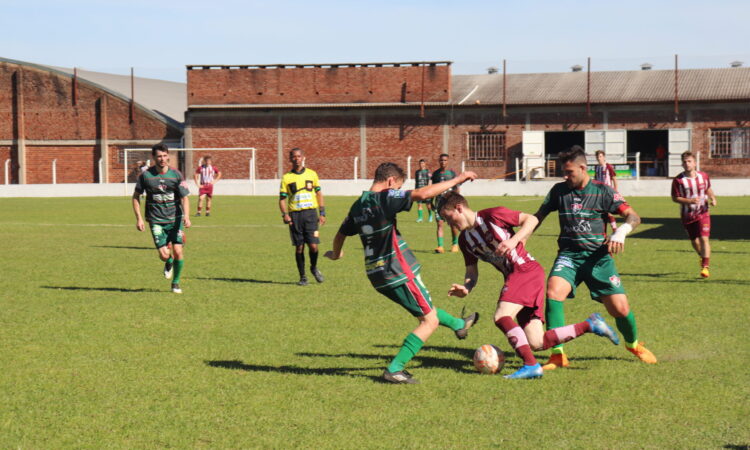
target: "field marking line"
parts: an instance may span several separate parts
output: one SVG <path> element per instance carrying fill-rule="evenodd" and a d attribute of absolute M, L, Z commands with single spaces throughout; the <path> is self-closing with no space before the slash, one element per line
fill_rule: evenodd
<path fill-rule="evenodd" d="M 5 223 L 0 223 L 0 227 L 5 226 L 38 226 L 57 227 L 61 226 L 74 227 L 111 227 L 130 228 L 135 225 L 115 224 L 65 224 L 43 223 L 23 222 L 9 222 Z M 191 228 L 256 228 L 279 227 L 287 227 L 287 225 L 281 224 L 268 225 L 256 224 L 241 224 L 237 225 L 192 225 Z"/>

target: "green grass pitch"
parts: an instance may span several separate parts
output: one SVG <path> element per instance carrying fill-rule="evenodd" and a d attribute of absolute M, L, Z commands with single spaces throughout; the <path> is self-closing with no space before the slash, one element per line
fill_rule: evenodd
<path fill-rule="evenodd" d="M 415 386 L 389 386 L 378 381 L 383 369 L 417 321 L 369 287 L 362 265 L 359 238 L 348 239 L 343 261 L 320 260 L 326 282 L 299 288 L 288 232 L 281 223 L 275 197 L 215 197 L 213 217 L 194 218 L 188 234 L 182 296 L 171 294 L 148 232 L 136 232 L 129 198 L 81 199 L 0 199 L 0 235 L 4 250 L 0 294 L 0 448 L 307 447 L 386 447 L 741 448 L 750 445 L 750 347 L 747 321 L 750 316 L 750 198 L 721 198 L 713 213 L 711 280 L 698 279 L 699 265 L 678 221 L 678 207 L 667 198 L 630 198 L 643 220 L 617 261 L 643 339 L 661 361 L 654 367 L 639 362 L 626 350 L 590 334 L 566 345 L 572 368 L 550 372 L 538 381 L 514 381 L 476 374 L 470 359 L 475 348 L 486 343 L 498 345 L 509 357 L 504 374 L 520 365 L 491 319 L 501 282 L 500 274 L 481 264 L 479 285 L 466 300 L 446 297 L 450 283 L 463 279 L 463 260 L 456 254 L 434 255 L 434 224 L 415 224 L 416 211 L 400 215 L 400 229 L 423 265 L 423 277 L 436 305 L 457 315 L 464 305 L 484 316 L 465 341 L 457 341 L 450 330 L 440 328 L 407 368 L 422 382 Z M 548 270 L 556 252 L 557 216 L 553 213 L 528 243 L 530 251 Z M 330 221 L 322 230 L 322 251 L 329 250 L 334 233 L 354 198 L 326 198 Z M 577 298 L 566 303 L 567 322 L 580 321 L 593 311 L 605 312 L 581 286 Z M 541 198 L 470 198 L 474 210 L 499 204 L 534 213 Z"/>

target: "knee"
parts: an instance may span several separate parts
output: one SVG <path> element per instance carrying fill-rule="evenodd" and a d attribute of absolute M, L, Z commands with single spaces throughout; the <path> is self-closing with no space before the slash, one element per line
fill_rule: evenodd
<path fill-rule="evenodd" d="M 300 245 L 302 246 L 296 246 L 295 250 L 297 254 L 301 254 L 304 253 L 304 245 Z"/>
<path fill-rule="evenodd" d="M 545 348 L 543 341 L 543 337 L 542 336 L 530 335 L 527 334 L 527 339 L 531 349 L 535 351 L 542 350 Z"/>
<path fill-rule="evenodd" d="M 630 312 L 629 304 L 626 300 L 621 302 L 614 302 L 609 309 L 610 314 L 614 317 L 623 317 L 627 316 Z"/>
<path fill-rule="evenodd" d="M 437 316 L 437 314 L 431 314 L 424 317 L 424 322 L 423 320 L 424 325 L 434 332 L 439 326 L 439 320 Z"/>

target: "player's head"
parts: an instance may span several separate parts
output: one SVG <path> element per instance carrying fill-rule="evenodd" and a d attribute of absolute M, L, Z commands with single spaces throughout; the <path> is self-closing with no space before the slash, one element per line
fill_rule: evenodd
<path fill-rule="evenodd" d="M 468 202 L 465 197 L 453 191 L 450 191 L 439 198 L 437 204 L 438 215 L 446 219 L 450 226 L 463 230 L 470 228 L 473 224 L 472 222 L 473 212 L 469 207 Z"/>
<path fill-rule="evenodd" d="M 595 153 L 596 158 L 597 160 L 600 165 L 604 165 L 606 161 L 606 156 L 604 151 L 602 150 L 597 150 Z"/>
<path fill-rule="evenodd" d="M 421 170 L 424 170 L 426 167 L 426 161 L 424 159 L 420 159 L 419 162 L 419 166 Z"/>
<path fill-rule="evenodd" d="M 403 185 L 405 178 L 405 174 L 402 168 L 396 164 L 391 162 L 380 163 L 375 172 L 374 183 L 385 183 L 387 188 L 394 189 L 398 189 Z"/>
<path fill-rule="evenodd" d="M 560 154 L 558 158 L 563 170 L 564 177 L 568 186 L 575 188 L 581 187 L 585 181 L 589 179 L 587 168 L 587 162 L 584 150 L 578 145 L 574 145 L 567 151 Z"/>
<path fill-rule="evenodd" d="M 696 169 L 696 159 L 694 154 L 689 151 L 685 151 L 687 152 L 682 153 L 681 158 L 682 162 L 682 166 L 685 171 L 691 172 Z"/>
<path fill-rule="evenodd" d="M 212 156 L 210 155 L 206 155 L 203 157 L 204 165 L 210 165 L 212 162 Z"/>
<path fill-rule="evenodd" d="M 441 153 L 439 157 L 439 165 L 441 169 L 445 169 L 447 166 L 449 155 L 446 153 Z"/>
<path fill-rule="evenodd" d="M 298 170 L 304 166 L 304 151 L 299 148 L 294 148 L 289 151 L 289 159 L 293 166 L 293 170 Z"/>
<path fill-rule="evenodd" d="M 168 147 L 164 144 L 157 144 L 152 147 L 152 155 L 156 162 L 156 166 L 160 167 L 164 167 L 168 166 L 169 160 L 169 151 Z"/>

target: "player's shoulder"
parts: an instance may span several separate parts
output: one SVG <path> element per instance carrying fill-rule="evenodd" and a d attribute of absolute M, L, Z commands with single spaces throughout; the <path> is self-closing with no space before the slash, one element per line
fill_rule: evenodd
<path fill-rule="evenodd" d="M 307 174 L 309 173 L 308 177 L 309 176 L 317 177 L 318 175 L 316 171 L 312 169 L 305 167 L 305 172 L 303 172 L 303 174 Z"/>
<path fill-rule="evenodd" d="M 174 167 L 169 167 L 169 172 L 171 172 L 171 175 L 181 179 L 183 176 L 180 170 Z"/>
<path fill-rule="evenodd" d="M 704 179 L 708 179 L 709 177 L 709 175 L 705 172 L 701 171 L 697 171 L 697 175 L 698 174 L 704 178 Z"/>

